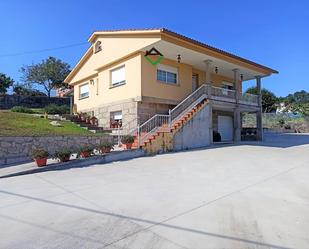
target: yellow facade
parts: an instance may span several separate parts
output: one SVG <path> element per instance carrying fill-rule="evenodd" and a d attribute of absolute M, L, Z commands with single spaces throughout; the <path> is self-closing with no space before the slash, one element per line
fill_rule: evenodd
<path fill-rule="evenodd" d="M 164 100 L 176 103 L 182 100 L 192 92 L 192 75 L 196 74 L 198 78 L 198 85 L 205 83 L 205 71 L 199 70 L 188 64 L 178 63 L 177 61 L 165 58 L 159 63 L 176 68 L 177 68 L 178 76 L 178 81 L 176 85 L 163 83 L 157 80 L 157 66 L 152 64 L 144 58 L 145 50 L 154 46 L 162 40 L 172 42 L 179 45 L 207 54 L 211 53 L 221 59 L 232 56 L 225 54 L 219 56 L 220 52 L 213 52 L 212 50 L 178 37 L 167 31 L 161 30 L 153 30 L 155 31 L 100 32 L 96 32 L 91 36 L 89 40 L 92 44 L 65 81 L 74 87 L 74 101 L 78 111 L 88 110 L 116 102 L 131 99 L 135 101 L 141 100 L 145 97 L 149 97 L 155 101 L 157 99 Z M 125 66 L 125 84 L 117 87 L 111 87 L 111 70 L 123 65 Z M 233 83 L 233 79 L 229 78 L 213 73 L 211 77 L 214 86 L 221 87 L 223 81 Z M 236 60 L 239 65 L 245 65 L 249 68 L 255 68 L 261 71 L 271 72 L 271 70 L 266 69 L 262 66 L 233 57 L 232 60 Z M 89 83 L 89 98 L 80 99 L 80 86 Z M 94 51 L 95 44 L 99 41 L 103 49 L 99 52 Z"/>

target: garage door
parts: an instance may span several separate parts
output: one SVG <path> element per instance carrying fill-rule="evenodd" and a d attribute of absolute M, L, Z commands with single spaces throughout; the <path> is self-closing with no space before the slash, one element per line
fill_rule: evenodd
<path fill-rule="evenodd" d="M 218 132 L 220 133 L 221 137 L 221 141 L 232 141 L 233 139 L 233 118 L 230 116 L 218 116 Z"/>

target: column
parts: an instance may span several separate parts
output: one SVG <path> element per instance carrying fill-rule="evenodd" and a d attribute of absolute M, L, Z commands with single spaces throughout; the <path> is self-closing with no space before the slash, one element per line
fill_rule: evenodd
<path fill-rule="evenodd" d="M 238 142 L 241 141 L 241 122 L 240 111 L 238 107 L 234 109 L 234 142 Z"/>
<path fill-rule="evenodd" d="M 237 69 L 233 69 L 234 75 L 234 85 L 235 93 L 236 103 L 239 103 L 240 97 L 240 89 L 239 80 L 240 76 L 239 73 L 239 69 L 235 68 Z"/>
<path fill-rule="evenodd" d="M 263 140 L 263 135 L 262 118 L 262 101 L 261 84 L 261 76 L 256 76 L 256 85 L 258 96 L 258 101 L 259 109 L 256 113 L 256 118 L 257 136 L 257 140 Z"/>
<path fill-rule="evenodd" d="M 207 86 L 207 91 L 208 97 L 210 100 L 211 94 L 211 84 L 212 86 L 211 77 L 211 67 L 212 61 L 210 60 L 206 60 L 204 61 L 205 65 L 205 83 Z"/>

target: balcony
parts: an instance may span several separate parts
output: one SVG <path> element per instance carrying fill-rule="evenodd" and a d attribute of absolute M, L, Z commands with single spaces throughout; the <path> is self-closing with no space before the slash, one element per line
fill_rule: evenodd
<path fill-rule="evenodd" d="M 227 88 L 213 87 L 212 85 L 211 90 L 211 99 L 219 101 L 229 102 L 232 103 L 236 103 L 236 92 L 235 90 L 225 89 Z M 256 95 L 245 93 L 239 96 L 239 103 L 247 105 L 258 106 L 258 96 Z"/>

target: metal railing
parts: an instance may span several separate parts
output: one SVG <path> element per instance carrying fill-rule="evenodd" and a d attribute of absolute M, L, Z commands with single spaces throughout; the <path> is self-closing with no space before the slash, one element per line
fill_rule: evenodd
<path fill-rule="evenodd" d="M 173 109 L 171 110 L 169 114 L 170 116 L 171 122 L 175 120 L 178 117 L 186 110 L 196 101 L 204 94 L 206 95 L 207 93 L 207 86 L 206 84 L 202 84 L 198 89 L 193 92 L 181 102 Z"/>
<path fill-rule="evenodd" d="M 139 145 L 143 143 L 148 137 L 151 134 L 157 130 L 157 128 L 161 127 L 164 128 L 168 128 L 170 123 L 170 115 L 165 115 L 157 114 L 155 115 L 147 121 L 138 127 L 137 132 L 138 137 L 138 141 Z"/>
<path fill-rule="evenodd" d="M 216 87 L 211 87 L 211 96 L 216 97 L 228 98 L 231 99 L 236 100 L 236 92 L 237 91 L 224 88 Z"/>
<path fill-rule="evenodd" d="M 259 98 L 258 100 L 258 95 L 251 94 L 247 93 L 243 93 L 245 94 L 241 95 L 240 100 L 241 102 L 252 103 L 258 105 Z"/>

